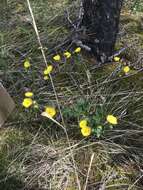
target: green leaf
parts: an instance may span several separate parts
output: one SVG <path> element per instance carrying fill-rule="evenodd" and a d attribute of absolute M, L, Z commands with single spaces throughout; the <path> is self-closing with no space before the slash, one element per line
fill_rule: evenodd
<path fill-rule="evenodd" d="M 103 127 L 102 126 L 98 126 L 97 128 L 97 132 L 96 132 L 98 139 L 102 134 Z"/>
<path fill-rule="evenodd" d="M 97 134 L 97 128 L 92 128 L 92 132 L 93 134 Z"/>
<path fill-rule="evenodd" d="M 97 115 L 93 116 L 94 123 L 98 125 L 101 121 L 101 119 L 100 115 L 95 114 Z"/>

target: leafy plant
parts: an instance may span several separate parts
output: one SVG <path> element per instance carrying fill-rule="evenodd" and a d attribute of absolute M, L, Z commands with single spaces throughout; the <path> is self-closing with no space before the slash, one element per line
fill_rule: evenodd
<path fill-rule="evenodd" d="M 109 117 L 109 119 L 107 119 L 105 112 L 104 114 L 104 109 L 103 105 L 93 105 L 89 104 L 89 101 L 81 98 L 82 99 L 77 100 L 74 104 L 68 107 L 64 108 L 63 108 L 62 112 L 67 121 L 73 122 L 74 121 L 79 122 L 79 125 L 81 129 L 81 134 L 82 132 L 83 136 L 88 136 L 92 133 L 94 135 L 98 138 L 102 136 L 104 133 L 105 129 L 112 129 L 114 124 L 115 126 L 117 123 L 117 119 L 116 117 L 112 115 L 108 115 Z M 89 128 L 91 129 L 89 132 Z"/>

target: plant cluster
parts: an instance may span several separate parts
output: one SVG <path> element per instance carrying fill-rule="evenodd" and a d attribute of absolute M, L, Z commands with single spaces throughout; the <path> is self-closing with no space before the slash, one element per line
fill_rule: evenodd
<path fill-rule="evenodd" d="M 106 115 L 105 111 L 104 106 L 91 105 L 90 102 L 82 98 L 76 102 L 71 106 L 67 106 L 62 108 L 62 112 L 67 121 L 75 121 L 78 123 L 81 134 L 85 137 L 92 135 L 96 136 L 98 138 L 104 135 L 105 130 L 111 129 L 116 125 L 118 124 L 118 116 L 116 116 L 112 113 L 107 113 Z M 41 107 L 34 98 L 34 93 L 30 91 L 26 91 L 28 92 L 25 92 L 25 97 L 23 100 L 22 104 L 26 109 L 32 107 L 32 106 L 37 109 Z M 54 105 L 54 107 L 50 105 L 46 105 L 43 112 L 42 111 L 41 115 L 48 118 L 53 118 L 57 116 L 58 114 L 58 110 Z M 113 62 L 114 61 L 120 64 L 121 64 L 121 72 L 122 72 L 126 75 L 128 75 L 131 69 L 128 65 L 124 65 L 122 59 L 117 56 L 113 58 Z M 54 68 L 55 67 L 51 64 L 50 64 L 43 70 L 44 80 L 48 80 Z M 72 55 L 76 53 L 77 54 L 81 52 L 81 48 L 77 47 L 72 53 L 69 51 L 64 51 L 63 56 L 67 59 L 71 58 Z M 57 54 L 53 56 L 53 61 L 57 62 L 61 62 L 62 56 L 59 54 Z M 30 60 L 26 59 L 24 63 L 24 67 L 27 71 L 31 66 Z M 41 109 L 39 109 L 40 111 L 41 113 Z"/>
<path fill-rule="evenodd" d="M 74 104 L 73 105 L 63 109 L 63 113 L 65 117 L 66 118 L 71 121 L 78 120 L 79 126 L 81 133 L 84 137 L 87 137 L 91 135 L 94 135 L 99 138 L 100 137 L 104 134 L 105 130 L 112 129 L 113 127 L 114 126 L 118 124 L 118 118 L 112 114 L 107 114 L 107 116 L 104 112 L 104 108 L 102 105 L 100 106 L 93 105 L 93 107 L 89 102 L 89 101 L 82 99 L 80 99 Z"/>

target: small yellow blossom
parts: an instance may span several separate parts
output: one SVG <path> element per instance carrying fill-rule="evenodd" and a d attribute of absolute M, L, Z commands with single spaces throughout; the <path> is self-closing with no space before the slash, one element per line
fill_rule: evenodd
<path fill-rule="evenodd" d="M 81 52 L 81 48 L 79 47 L 77 47 L 74 51 L 74 53 L 80 53 Z"/>
<path fill-rule="evenodd" d="M 125 66 L 123 69 L 124 73 L 126 74 L 130 71 L 130 67 L 129 66 Z"/>
<path fill-rule="evenodd" d="M 92 131 L 90 127 L 86 126 L 82 128 L 81 131 L 82 135 L 85 137 L 90 136 Z"/>
<path fill-rule="evenodd" d="M 45 75 L 44 78 L 44 80 L 48 80 L 49 78 L 49 76 Z"/>
<path fill-rule="evenodd" d="M 26 92 L 25 95 L 25 97 L 32 97 L 34 94 L 33 93 L 29 91 L 30 92 Z"/>
<path fill-rule="evenodd" d="M 61 56 L 58 54 L 59 55 L 56 55 L 52 58 L 56 61 L 60 61 L 61 60 Z"/>
<path fill-rule="evenodd" d="M 24 64 L 24 68 L 28 69 L 31 65 L 29 60 L 25 60 Z"/>
<path fill-rule="evenodd" d="M 64 53 L 64 55 L 67 59 L 71 57 L 71 53 L 67 51 L 67 52 Z"/>
<path fill-rule="evenodd" d="M 116 117 L 112 115 L 108 115 L 107 118 L 106 118 L 109 123 L 114 125 L 118 124 L 117 117 Z"/>
<path fill-rule="evenodd" d="M 115 56 L 114 59 L 115 62 L 119 62 L 120 61 L 120 57 Z"/>
<path fill-rule="evenodd" d="M 54 107 L 47 107 L 46 106 L 45 111 L 48 115 L 48 116 L 53 118 L 56 114 L 56 111 Z"/>
<path fill-rule="evenodd" d="M 87 127 L 87 120 L 85 118 L 83 121 L 82 119 L 79 123 L 80 128 Z"/>
<path fill-rule="evenodd" d="M 25 108 L 29 108 L 33 103 L 32 99 L 30 98 L 25 98 L 22 103 L 22 104 Z"/>
<path fill-rule="evenodd" d="M 54 66 L 51 65 L 47 66 L 47 67 L 44 71 L 44 75 L 46 75 L 50 74 L 53 69 L 53 67 Z"/>

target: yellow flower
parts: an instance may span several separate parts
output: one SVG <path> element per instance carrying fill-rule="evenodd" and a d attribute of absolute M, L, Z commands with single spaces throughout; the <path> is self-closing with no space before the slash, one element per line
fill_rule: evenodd
<path fill-rule="evenodd" d="M 90 127 L 86 126 L 82 128 L 81 131 L 82 135 L 85 137 L 90 136 L 92 131 Z"/>
<path fill-rule="evenodd" d="M 82 119 L 79 123 L 80 128 L 87 127 L 87 120 L 85 118 L 83 121 Z"/>
<path fill-rule="evenodd" d="M 126 74 L 130 71 L 130 67 L 129 66 L 125 66 L 123 69 L 124 73 Z"/>
<path fill-rule="evenodd" d="M 120 57 L 115 56 L 114 59 L 115 62 L 119 62 L 120 61 Z"/>
<path fill-rule="evenodd" d="M 78 47 L 73 51 L 76 53 L 80 53 L 81 52 L 81 48 L 79 47 Z"/>
<path fill-rule="evenodd" d="M 24 64 L 24 68 L 28 69 L 31 65 L 29 60 L 25 60 Z"/>
<path fill-rule="evenodd" d="M 25 97 L 32 97 L 34 94 L 31 92 L 26 92 L 25 95 Z"/>
<path fill-rule="evenodd" d="M 45 109 L 45 113 L 49 115 L 48 116 L 53 118 L 56 114 L 56 111 L 54 107 L 46 107 Z"/>
<path fill-rule="evenodd" d="M 61 59 L 60 55 L 58 54 L 59 55 L 56 55 L 52 58 L 56 61 L 60 61 Z"/>
<path fill-rule="evenodd" d="M 116 117 L 112 115 L 108 115 L 107 118 L 106 118 L 109 123 L 114 125 L 118 124 L 117 117 Z"/>
<path fill-rule="evenodd" d="M 49 78 L 49 76 L 45 75 L 44 78 L 44 80 L 48 80 Z"/>
<path fill-rule="evenodd" d="M 47 66 L 47 67 L 44 71 L 44 75 L 46 75 L 50 74 L 53 69 L 53 67 L 54 66 L 51 65 Z"/>
<path fill-rule="evenodd" d="M 67 51 L 67 52 L 64 53 L 64 55 L 67 59 L 71 57 L 71 53 Z"/>
<path fill-rule="evenodd" d="M 26 108 L 29 108 L 33 103 L 32 99 L 30 98 L 25 98 L 23 101 L 22 105 Z"/>

